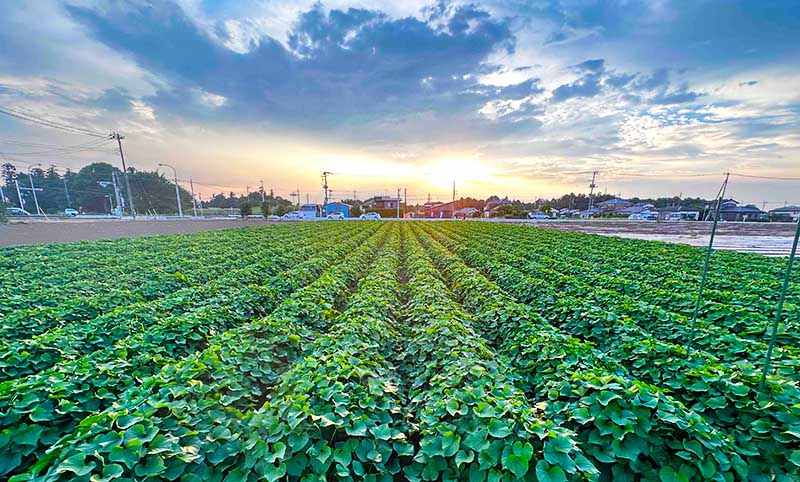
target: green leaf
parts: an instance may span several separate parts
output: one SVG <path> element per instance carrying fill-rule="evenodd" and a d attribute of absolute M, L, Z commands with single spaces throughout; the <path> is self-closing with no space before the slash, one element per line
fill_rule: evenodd
<path fill-rule="evenodd" d="M 95 468 L 96 464 L 95 462 L 85 463 L 86 454 L 77 454 L 62 461 L 56 469 L 56 473 L 60 474 L 62 473 L 71 472 L 80 477 L 87 475 Z"/>
<path fill-rule="evenodd" d="M 552 466 L 542 459 L 536 465 L 536 475 L 539 482 L 566 482 L 566 474 L 559 466 Z"/>
<path fill-rule="evenodd" d="M 377 439 L 384 440 L 389 440 L 392 435 L 392 430 L 388 424 L 383 424 L 375 427 L 371 427 L 370 431 Z"/>
<path fill-rule="evenodd" d="M 467 447 L 479 452 L 485 448 L 490 444 L 487 439 L 488 431 L 486 428 L 482 427 L 474 431 L 469 434 L 464 440 L 464 445 Z"/>
<path fill-rule="evenodd" d="M 229 472 L 225 478 L 223 482 L 243 482 L 247 480 L 248 475 L 249 471 L 245 469 L 241 468 L 236 468 Z"/>
<path fill-rule="evenodd" d="M 367 436 L 367 424 L 363 420 L 359 420 L 351 427 L 345 427 L 345 431 L 348 435 L 355 436 Z"/>
<path fill-rule="evenodd" d="M 504 438 L 511 434 L 511 428 L 503 420 L 499 419 L 492 419 L 488 426 L 488 433 L 492 436 L 496 438 Z"/>
<path fill-rule="evenodd" d="M 474 452 L 471 450 L 463 451 L 465 450 L 460 450 L 455 454 L 455 459 L 456 467 L 460 468 L 461 465 L 466 463 L 467 464 L 472 463 L 474 459 Z"/>
<path fill-rule="evenodd" d="M 349 444 L 345 444 L 334 449 L 334 460 L 338 463 L 346 467 L 349 466 L 352 459 L 352 448 Z"/>
<path fill-rule="evenodd" d="M 39 439 L 44 428 L 39 425 L 23 425 L 24 429 L 17 430 L 13 437 L 15 442 L 19 445 L 37 447 Z"/>
<path fill-rule="evenodd" d="M 118 478 L 123 474 L 124 470 L 119 464 L 115 464 L 111 463 L 113 464 L 108 464 L 103 467 L 102 476 L 95 475 L 91 477 L 91 482 L 108 482 L 116 478 Z"/>
<path fill-rule="evenodd" d="M 689 482 L 689 480 L 686 476 L 681 473 L 677 472 L 671 467 L 662 467 L 659 473 L 659 477 L 662 482 Z"/>
<path fill-rule="evenodd" d="M 287 468 L 286 464 L 282 463 L 276 466 L 273 464 L 266 464 L 264 471 L 264 477 L 270 482 L 276 481 L 285 475 L 286 475 Z"/>
<path fill-rule="evenodd" d="M 800 467 L 800 450 L 795 450 L 793 451 L 792 451 L 788 458 L 790 462 L 799 467 Z"/>
<path fill-rule="evenodd" d="M 144 463 L 137 464 L 133 471 L 138 477 L 153 477 L 166 470 L 163 458 L 159 455 L 149 455 L 144 461 Z"/>
<path fill-rule="evenodd" d="M 514 443 L 511 451 L 506 453 L 503 457 L 503 465 L 519 478 L 522 478 L 527 472 L 529 468 L 529 461 L 533 453 L 533 446 L 529 443 L 523 443 L 519 441 Z"/>

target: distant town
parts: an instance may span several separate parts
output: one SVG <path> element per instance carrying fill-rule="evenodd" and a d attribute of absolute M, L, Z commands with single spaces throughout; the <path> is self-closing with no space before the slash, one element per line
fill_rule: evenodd
<path fill-rule="evenodd" d="M 323 187 L 325 203 L 303 202 L 299 191 L 286 198 L 276 195 L 261 184 L 244 194 L 218 193 L 206 199 L 194 193 L 194 182 L 166 176 L 156 171 L 143 171 L 129 168 L 126 176 L 118 169 L 107 163 L 92 163 L 76 171 L 60 172 L 54 168 L 33 167 L 23 172 L 11 163 L 0 166 L 0 203 L 4 204 L 4 213 L 11 216 L 73 216 L 87 215 L 120 216 L 131 211 L 128 199 L 132 198 L 138 214 L 149 216 L 233 216 L 290 219 L 339 218 L 415 218 L 438 219 L 499 218 L 544 220 L 569 218 L 574 219 L 604 218 L 649 221 L 694 221 L 713 220 L 717 201 L 698 198 L 667 197 L 626 199 L 603 193 L 572 193 L 556 198 L 526 202 L 496 195 L 483 199 L 464 197 L 441 201 L 428 198 L 425 203 L 409 203 L 398 189 L 399 196 L 373 196 L 362 200 L 353 198 L 333 199 L 325 181 Z M 734 199 L 723 199 L 719 206 L 719 219 L 725 221 L 750 222 L 792 222 L 800 218 L 800 206 L 790 204 L 766 211 L 753 204 L 743 204 Z"/>

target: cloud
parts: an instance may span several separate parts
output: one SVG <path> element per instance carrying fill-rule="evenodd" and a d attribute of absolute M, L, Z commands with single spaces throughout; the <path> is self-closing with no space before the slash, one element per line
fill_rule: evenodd
<path fill-rule="evenodd" d="M 601 90 L 600 82 L 601 78 L 597 73 L 590 73 L 573 82 L 559 86 L 552 92 L 551 102 L 562 102 L 569 99 L 577 97 L 592 97 L 599 94 Z"/>
<path fill-rule="evenodd" d="M 759 83 L 758 82 L 757 80 L 749 80 L 751 81 L 740 82 L 739 85 L 740 87 L 747 86 L 753 86 Z"/>
<path fill-rule="evenodd" d="M 443 118 L 475 111 L 492 97 L 525 95 L 534 85 L 530 82 L 493 93 L 476 87 L 476 76 L 495 69 L 485 62 L 494 51 L 513 53 L 514 39 L 507 22 L 473 6 L 441 6 L 430 10 L 426 22 L 414 17 L 393 19 L 378 11 L 352 8 L 326 10 L 319 5 L 301 14 L 288 36 L 287 47 L 270 37 L 261 37 L 253 48 L 244 53 L 231 50 L 200 28 L 175 3 L 159 0 L 145 6 L 131 2 L 117 2 L 98 8 L 72 6 L 67 8 L 74 19 L 86 26 L 99 41 L 134 58 L 137 63 L 169 83 L 151 99 L 159 115 L 183 114 L 180 96 L 190 98 L 197 89 L 225 99 L 215 114 L 222 119 L 266 120 L 289 126 L 320 129 L 369 124 L 380 118 L 415 114 L 421 110 L 428 110 Z"/>

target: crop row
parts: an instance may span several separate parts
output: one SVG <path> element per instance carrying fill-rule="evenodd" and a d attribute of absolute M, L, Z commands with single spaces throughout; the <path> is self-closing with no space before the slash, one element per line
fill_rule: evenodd
<path fill-rule="evenodd" d="M 263 418 L 258 411 L 283 374 L 298 360 L 302 359 L 304 347 L 337 317 L 337 310 L 386 236 L 384 228 L 362 243 L 363 237 L 356 236 L 332 248 L 340 259 L 347 253 L 352 255 L 324 272 L 311 284 L 285 298 L 272 314 L 214 336 L 202 351 L 162 367 L 156 375 L 146 378 L 140 385 L 125 392 L 111 407 L 85 418 L 70 435 L 61 439 L 26 472 L 11 480 L 26 480 L 39 474 L 39 480 L 86 480 L 120 476 L 140 479 L 150 477 L 190 480 L 211 480 L 223 473 L 232 473 L 247 466 L 274 475 L 274 462 L 285 454 L 286 444 L 269 443 L 270 426 L 258 425 Z"/>
<path fill-rule="evenodd" d="M 115 344 L 72 361 L 59 364 L 48 370 L 0 385 L 0 427 L 8 442 L 2 448 L 6 463 L 0 472 L 11 470 L 20 465 L 23 456 L 37 453 L 62 436 L 71 432 L 79 421 L 92 413 L 107 408 L 124 392 L 160 370 L 164 366 L 205 347 L 212 337 L 256 317 L 269 313 L 276 305 L 293 292 L 316 279 L 352 243 L 345 243 L 339 248 L 340 237 L 328 237 L 296 249 L 289 260 L 292 267 L 258 282 L 239 287 L 226 298 L 217 298 L 217 302 L 182 315 L 163 319 L 146 330 L 122 339 Z M 356 242 L 370 231 L 355 235 L 352 242 Z M 25 440 L 25 446 L 19 446 L 18 440 Z"/>
<path fill-rule="evenodd" d="M 503 237 L 498 239 L 489 233 L 469 233 L 469 227 L 456 232 L 448 231 L 462 239 L 470 239 L 477 242 L 488 242 L 499 254 L 494 258 L 525 269 L 527 274 L 538 281 L 537 286 L 530 285 L 529 290 L 532 296 L 540 286 L 558 292 L 560 296 L 569 295 L 580 298 L 585 302 L 603 306 L 613 313 L 627 316 L 646 328 L 655 335 L 671 341 L 707 348 L 713 348 L 724 359 L 734 362 L 742 358 L 753 360 L 763 359 L 767 347 L 763 341 L 739 336 L 737 327 L 747 324 L 757 326 L 759 319 L 751 313 L 740 313 L 726 325 L 720 320 L 700 319 L 693 321 L 684 315 L 667 310 L 647 302 L 645 292 L 630 294 L 625 289 L 619 289 L 620 279 L 611 276 L 593 277 L 583 272 L 564 272 L 551 268 L 550 264 L 528 254 L 536 246 L 535 242 L 522 239 L 510 240 Z M 790 360 L 800 360 L 800 351 L 786 345 L 781 351 L 783 358 Z M 766 331 L 772 321 L 761 318 L 761 332 Z M 783 328 L 784 332 L 798 326 L 796 321 Z M 720 347 L 720 340 L 724 340 L 725 347 Z M 786 339 L 797 335 L 786 334 Z"/>
<path fill-rule="evenodd" d="M 593 250 L 585 245 L 582 250 L 572 249 L 565 243 L 558 243 L 558 238 L 547 239 L 539 230 L 530 229 L 493 231 L 480 224 L 473 224 L 460 232 L 492 236 L 496 241 L 526 248 L 526 260 L 534 261 L 545 268 L 571 276 L 589 284 L 602 286 L 635 297 L 637 301 L 646 303 L 665 311 L 663 318 L 676 315 L 689 316 L 693 314 L 696 300 L 697 282 L 695 272 L 699 271 L 699 264 L 686 266 L 670 259 L 670 271 L 665 273 L 662 262 L 648 258 L 648 263 L 633 263 L 631 267 L 626 259 L 608 255 L 608 248 Z M 754 277 L 739 286 L 716 287 L 712 285 L 704 293 L 699 318 L 723 327 L 743 336 L 763 338 L 774 317 L 775 303 L 773 299 L 777 294 L 780 276 Z M 800 326 L 798 306 L 788 302 L 785 307 L 781 342 L 795 344 L 800 340 L 796 332 Z M 734 269 L 723 264 L 720 269 L 728 271 Z M 664 320 L 668 325 L 674 320 Z M 721 264 L 715 258 L 714 265 Z M 794 297 L 790 299 L 800 300 L 800 296 Z"/>
<path fill-rule="evenodd" d="M 487 239 L 468 241 L 463 239 L 453 240 L 434 232 L 434 237 L 473 266 L 486 273 L 510 293 L 527 302 L 549 321 L 568 333 L 595 344 L 608 362 L 620 367 L 639 380 L 661 387 L 728 436 L 733 444 L 732 452 L 745 460 L 752 478 L 756 479 L 770 473 L 786 477 L 786 473 L 797 475 L 795 452 L 800 446 L 800 394 L 795 383 L 780 376 L 770 376 L 762 386 L 758 368 L 743 362 L 732 365 L 721 364 L 715 356 L 703 351 L 693 350 L 656 339 L 632 321 L 609 311 L 605 305 L 596 306 L 580 298 L 542 289 L 542 280 L 525 275 L 510 259 L 506 265 L 498 260 L 510 249 L 492 246 Z"/>
<path fill-rule="evenodd" d="M 283 256 L 273 256 L 272 251 L 281 247 L 284 240 L 278 237 L 273 242 L 255 250 L 265 255 L 261 265 L 246 267 L 226 273 L 206 285 L 177 291 L 170 296 L 149 302 L 141 302 L 123 306 L 84 322 L 67 324 L 56 327 L 30 339 L 0 341 L 0 381 L 28 375 L 105 347 L 120 339 L 173 316 L 181 316 L 186 310 L 196 310 L 207 306 L 218 307 L 231 303 L 230 298 L 242 283 L 251 283 L 275 273 L 288 266 L 289 261 Z M 324 230 L 322 234 L 331 234 Z"/>
<path fill-rule="evenodd" d="M 689 246 L 559 231 L 513 226 L 500 230 L 492 230 L 492 226 L 470 226 L 468 230 L 477 229 L 507 239 L 524 239 L 535 242 L 535 252 L 558 258 L 565 257 L 579 262 L 595 263 L 594 268 L 656 286 L 666 284 L 671 288 L 686 285 L 696 289 L 702 270 L 704 251 Z M 777 299 L 785 264 L 779 260 L 756 255 L 721 251 L 715 251 L 708 278 L 709 299 L 730 303 L 738 299 L 747 304 L 773 302 Z M 791 287 L 789 298 L 800 302 L 800 287 Z M 794 279 L 800 283 L 800 275 L 795 274 Z"/>
<path fill-rule="evenodd" d="M 82 296 L 101 294 L 101 290 L 112 294 L 116 291 L 135 290 L 143 296 L 155 296 L 160 292 L 158 283 L 171 281 L 177 286 L 194 280 L 202 281 L 214 276 L 204 266 L 210 268 L 230 261 L 234 254 L 257 246 L 262 241 L 257 230 L 246 231 L 240 230 L 213 237 L 207 233 L 197 237 L 157 237 L 145 245 L 143 250 L 138 250 L 139 241 L 119 241 L 94 243 L 89 246 L 103 246 L 99 253 L 89 251 L 71 259 L 55 254 L 38 259 L 28 260 L 21 256 L 10 269 L 0 290 L 5 301 L 0 308 L 5 311 L 40 306 L 56 307 Z"/>
<path fill-rule="evenodd" d="M 112 281 L 116 285 L 109 290 L 103 290 L 87 280 L 81 282 L 87 294 L 60 300 L 52 299 L 45 304 L 28 298 L 28 307 L 17 309 L 0 319 L 0 340 L 27 339 L 62 325 L 91 319 L 115 309 L 119 309 L 134 304 L 142 305 L 149 302 L 164 309 L 174 310 L 192 301 L 189 295 L 200 291 L 196 288 L 214 280 L 233 270 L 252 269 L 261 260 L 269 256 L 279 257 L 282 252 L 280 248 L 287 243 L 300 244 L 311 231 L 307 229 L 298 233 L 276 232 L 263 240 L 257 231 L 251 234 L 258 243 L 248 243 L 242 246 L 238 236 L 230 238 L 225 236 L 220 244 L 226 249 L 214 250 L 215 263 L 211 263 L 199 253 L 186 253 L 195 257 L 191 264 L 198 267 L 187 276 L 174 265 L 154 254 L 147 261 L 159 266 L 157 271 L 147 266 L 127 267 L 136 273 L 135 279 L 121 280 L 118 274 L 90 270 L 92 280 Z M 236 245 L 247 250 L 239 256 L 232 256 L 232 250 Z M 134 258 L 143 259 L 139 254 Z"/>
<path fill-rule="evenodd" d="M 426 246 L 465 307 L 479 321 L 482 335 L 495 346 L 500 356 L 508 359 L 518 385 L 537 406 L 542 406 L 547 418 L 574 433 L 574 443 L 605 480 L 676 478 L 719 480 L 730 480 L 745 470 L 745 463 L 737 456 L 730 458 L 731 443 L 718 431 L 663 390 L 634 378 L 607 359 L 590 344 L 562 333 L 549 324 L 530 308 L 515 301 L 480 273 L 470 268 L 434 240 L 427 237 Z M 560 461 L 562 470 L 576 469 L 579 460 L 551 457 Z"/>

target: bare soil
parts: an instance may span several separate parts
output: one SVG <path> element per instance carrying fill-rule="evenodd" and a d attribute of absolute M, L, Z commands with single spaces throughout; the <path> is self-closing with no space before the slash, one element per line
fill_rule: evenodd
<path fill-rule="evenodd" d="M 266 224 L 270 222 L 262 219 L 233 219 L 179 220 L 115 220 L 82 219 L 42 221 L 38 220 L 26 221 L 13 221 L 8 224 L 0 224 L 0 246 L 34 245 L 39 244 L 72 242 L 77 241 L 128 238 L 152 235 L 189 233 Z"/>
<path fill-rule="evenodd" d="M 603 235 L 686 244 L 694 246 L 708 246 L 712 224 L 708 222 L 673 222 L 617 221 L 595 220 L 571 221 L 536 221 L 536 226 Z M 790 252 L 794 234 L 797 226 L 795 223 L 759 223 L 723 222 L 718 224 L 714 245 L 715 249 L 731 250 L 761 254 L 769 256 L 787 256 Z"/>

